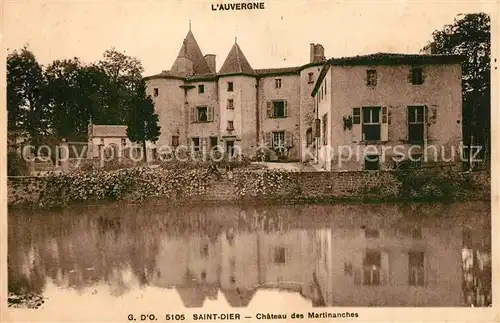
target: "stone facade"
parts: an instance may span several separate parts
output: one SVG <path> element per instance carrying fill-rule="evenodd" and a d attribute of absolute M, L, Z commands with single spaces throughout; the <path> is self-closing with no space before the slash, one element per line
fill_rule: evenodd
<path fill-rule="evenodd" d="M 146 78 L 148 94 L 153 98 L 160 121 L 161 133 L 158 145 L 194 147 L 196 151 L 218 145 L 227 152 L 234 146 L 250 157 L 255 156 L 258 148 L 267 147 L 271 153 L 270 158 L 301 161 L 316 160 L 326 170 L 361 170 L 364 166 L 364 156 L 357 156 L 339 166 L 336 160 L 339 150 L 331 148 L 348 145 L 353 150 L 359 148 L 363 151 L 368 142 L 361 137 L 363 133 L 361 123 L 345 128 L 345 118 L 353 118 L 353 108 L 380 107 L 385 112 L 382 126 L 386 135 L 375 143 L 380 151 L 382 146 L 402 144 L 406 150 L 410 147 L 408 135 L 408 106 L 421 106 L 425 111 L 427 143 L 445 147 L 449 155 L 452 146 L 457 147 L 461 140 L 461 80 L 460 57 L 455 56 L 380 54 L 325 60 L 325 49 L 319 44 L 310 44 L 310 61 L 304 65 L 286 68 L 253 69 L 237 43 L 231 49 L 220 70 L 216 72 L 216 57 L 212 54 L 203 54 L 190 30 L 184 41 L 178 56 L 170 70 Z M 366 70 L 375 70 L 377 85 L 366 86 Z M 411 68 L 418 68 L 418 86 L 409 81 Z M 391 162 L 380 162 L 381 169 L 394 167 Z"/>
<path fill-rule="evenodd" d="M 379 156 L 378 169 L 389 169 L 393 167 L 393 156 L 403 154 L 407 157 L 422 154 L 428 157 L 424 162 L 448 162 L 453 154 L 456 165 L 460 162 L 461 155 L 460 150 L 462 134 L 461 58 L 456 56 L 403 55 L 376 54 L 348 59 L 332 59 L 324 66 L 319 80 L 313 93 L 315 100 L 322 131 L 316 143 L 320 146 L 319 159 L 321 164 L 326 170 L 344 169 L 361 170 L 365 167 L 365 155 L 373 154 Z M 346 162 L 349 151 L 353 156 Z M 368 81 L 369 73 L 373 79 Z"/>
<path fill-rule="evenodd" d="M 233 179 L 211 179 L 205 188 L 199 187 L 198 191 L 194 192 L 188 196 L 178 196 L 174 198 L 165 198 L 160 195 L 153 194 L 144 198 L 153 198 L 157 203 L 166 205 L 175 203 L 186 204 L 223 203 L 249 203 L 278 202 L 293 203 L 360 201 L 366 200 L 373 201 L 386 201 L 442 199 L 451 198 L 455 200 L 490 200 L 491 181 L 489 172 L 460 173 L 455 172 L 435 171 L 418 174 L 409 175 L 405 172 L 391 171 L 367 172 L 360 171 L 352 172 L 280 172 L 282 177 L 279 181 L 268 179 L 259 172 L 241 172 L 235 171 Z M 43 191 L 49 191 L 47 185 L 47 177 L 8 177 L 8 205 L 38 205 Z M 251 189 L 257 182 L 267 182 L 264 187 Z M 246 189 L 238 188 L 239 184 L 248 185 Z M 441 188 L 439 183 L 443 183 L 446 187 Z M 51 199 L 60 199 L 54 195 Z M 267 177 L 276 176 L 271 173 Z M 432 184 L 428 178 L 433 178 Z M 408 183 L 413 187 L 407 188 Z M 415 186 L 411 184 L 417 182 Z"/>

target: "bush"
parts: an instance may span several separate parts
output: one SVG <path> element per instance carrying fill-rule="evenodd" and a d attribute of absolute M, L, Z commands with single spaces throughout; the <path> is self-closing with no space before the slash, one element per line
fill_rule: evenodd
<path fill-rule="evenodd" d="M 30 168 L 28 163 L 21 155 L 16 152 L 9 152 L 8 155 L 8 176 L 26 176 L 30 175 Z"/>

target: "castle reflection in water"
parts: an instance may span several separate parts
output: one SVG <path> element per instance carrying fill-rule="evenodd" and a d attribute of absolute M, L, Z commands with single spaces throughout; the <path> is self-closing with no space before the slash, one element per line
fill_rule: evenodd
<path fill-rule="evenodd" d="M 347 205 L 252 207 L 225 206 L 165 211 L 158 208 L 120 207 L 103 207 L 96 210 L 75 210 L 62 213 L 28 214 L 17 212 L 9 215 L 9 291 L 17 293 L 37 292 L 43 294 L 46 283 L 51 281 L 61 288 L 71 288 L 90 293 L 92 285 L 107 282 L 112 295 L 122 295 L 139 286 L 153 286 L 176 290 L 185 307 L 203 307 L 205 300 L 218 298 L 221 293 L 231 307 L 246 307 L 258 290 L 267 289 L 297 293 L 310 300 L 312 306 L 483 306 L 491 302 L 490 219 L 488 206 L 481 203 L 442 205 Z"/>

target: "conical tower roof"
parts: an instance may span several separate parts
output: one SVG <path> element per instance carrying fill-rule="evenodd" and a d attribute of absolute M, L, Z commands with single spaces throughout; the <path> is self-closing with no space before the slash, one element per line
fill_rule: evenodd
<path fill-rule="evenodd" d="M 183 44 L 175 61 L 172 66 L 171 71 L 176 71 L 182 69 L 180 67 L 185 59 L 189 59 L 193 64 L 193 71 L 195 75 L 210 74 L 212 73 L 193 34 L 190 29 L 183 42 Z"/>
<path fill-rule="evenodd" d="M 238 44 L 237 45 L 236 41 L 225 60 L 218 74 L 220 75 L 237 74 L 245 74 L 254 75 L 256 74 L 246 58 Z"/>

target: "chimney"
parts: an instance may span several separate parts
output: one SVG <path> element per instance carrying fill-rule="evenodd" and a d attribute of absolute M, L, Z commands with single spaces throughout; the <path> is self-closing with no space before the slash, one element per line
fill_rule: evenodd
<path fill-rule="evenodd" d="M 321 44 L 317 44 L 316 43 L 315 48 L 314 62 L 321 62 L 326 60 L 324 52 L 324 48 Z"/>
<path fill-rule="evenodd" d="M 310 43 L 310 63 L 313 63 L 314 61 L 315 45 L 314 43 Z"/>
<path fill-rule="evenodd" d="M 216 55 L 212 54 L 206 54 L 204 57 L 204 58 L 208 65 L 212 73 L 216 73 Z"/>

